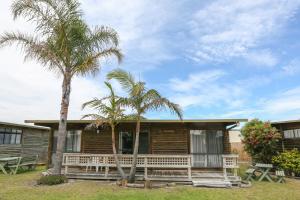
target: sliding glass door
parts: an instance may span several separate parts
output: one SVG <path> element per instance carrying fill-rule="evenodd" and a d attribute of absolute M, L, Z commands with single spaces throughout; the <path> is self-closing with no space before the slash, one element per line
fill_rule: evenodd
<path fill-rule="evenodd" d="M 193 167 L 200 167 L 198 168 L 207 167 L 221 167 L 222 165 L 223 143 L 223 132 L 219 130 L 191 130 L 190 133 L 190 144 L 192 159 L 192 163 Z"/>

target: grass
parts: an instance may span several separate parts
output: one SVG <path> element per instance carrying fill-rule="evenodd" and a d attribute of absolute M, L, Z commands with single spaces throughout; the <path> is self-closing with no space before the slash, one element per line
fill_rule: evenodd
<path fill-rule="evenodd" d="M 250 200 L 256 200 L 260 199 L 269 200 L 293 200 L 300 199 L 300 181 L 288 179 L 286 184 L 280 184 L 264 182 L 260 183 L 255 182 L 251 188 L 231 189 L 194 188 L 189 186 L 178 186 L 171 188 L 153 189 L 149 190 L 143 189 L 131 189 L 121 188 L 113 184 L 94 181 L 78 181 L 60 185 L 50 186 L 36 186 L 36 180 L 40 177 L 41 168 L 36 171 L 32 171 L 11 176 L 0 174 L 0 200 L 10 200 L 14 199 L 21 200 L 55 200 L 59 199 L 62 200 L 66 199 L 79 200 L 142 200 L 194 200 L 215 200 L 222 199 L 241 200 L 245 199 Z"/>

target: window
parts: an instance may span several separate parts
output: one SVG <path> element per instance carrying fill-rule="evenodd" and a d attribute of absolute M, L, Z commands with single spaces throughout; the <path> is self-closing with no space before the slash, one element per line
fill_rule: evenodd
<path fill-rule="evenodd" d="M 70 152 L 68 153 L 76 152 L 80 152 L 81 140 L 81 130 L 68 130 L 67 133 L 66 141 L 65 146 L 65 152 Z M 57 147 L 57 143 L 58 131 L 56 130 L 54 131 L 53 146 L 53 151 L 55 154 Z"/>
<path fill-rule="evenodd" d="M 119 135 L 119 153 L 124 154 L 132 154 L 133 152 L 133 134 L 130 132 L 120 132 Z"/>
<path fill-rule="evenodd" d="M 286 130 L 282 133 L 284 133 L 284 138 L 288 139 L 295 138 L 300 138 L 300 129 L 292 129 L 290 130 Z"/>
<path fill-rule="evenodd" d="M 18 129 L 6 128 L 0 128 L 0 145 L 3 144 L 7 145 L 8 144 L 20 144 L 21 142 L 21 138 L 22 130 Z"/>
<path fill-rule="evenodd" d="M 294 132 L 294 137 L 296 138 L 300 138 L 300 129 L 295 129 Z"/>
<path fill-rule="evenodd" d="M 68 131 L 66 142 L 66 152 L 80 152 L 81 136 L 80 138 L 81 134 L 81 131 L 79 130 L 72 130 Z"/>

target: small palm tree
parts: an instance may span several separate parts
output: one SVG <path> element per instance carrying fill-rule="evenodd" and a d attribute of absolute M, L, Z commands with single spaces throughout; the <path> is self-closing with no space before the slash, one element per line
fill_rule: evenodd
<path fill-rule="evenodd" d="M 115 95 L 115 93 L 110 83 L 106 82 L 105 83 L 110 92 L 109 96 L 100 99 L 96 98 L 83 104 L 82 109 L 89 107 L 96 110 L 98 112 L 94 114 L 87 114 L 82 117 L 83 118 L 91 118 L 96 121 L 92 124 L 98 126 L 105 124 L 109 124 L 111 128 L 112 140 L 112 145 L 113 153 L 116 164 L 118 171 L 123 179 L 126 179 L 126 176 L 120 164 L 117 153 L 115 141 L 115 128 L 120 121 L 126 117 L 123 113 L 124 109 L 123 110 L 121 106 L 122 104 L 122 99 Z"/>
<path fill-rule="evenodd" d="M 153 89 L 147 89 L 144 82 L 136 81 L 130 73 L 120 69 L 117 69 L 107 74 L 107 79 L 116 79 L 120 83 L 124 90 L 128 93 L 128 97 L 123 98 L 122 103 L 126 106 L 131 107 L 134 111 L 133 115 L 137 122 L 136 127 L 136 134 L 134 146 L 133 159 L 132 167 L 131 167 L 128 182 L 134 182 L 135 178 L 137 159 L 139 145 L 140 123 L 143 115 L 147 112 L 153 110 L 169 109 L 173 113 L 175 113 L 182 120 L 182 111 L 179 105 L 171 102 L 166 98 L 162 97 L 159 92 Z"/>
<path fill-rule="evenodd" d="M 62 76 L 63 80 L 62 87 L 62 94 L 56 156 L 54 163 L 54 174 L 61 174 L 61 167 L 66 135 L 66 130 L 71 88 L 71 81 L 74 76 L 84 76 L 90 74 L 94 75 L 99 69 L 99 58 L 106 58 L 112 56 L 116 56 L 119 62 L 123 56 L 118 48 L 118 36 L 115 30 L 108 27 L 101 26 L 91 30 L 82 18 L 82 13 L 79 7 L 80 5 L 77 0 L 15 0 L 12 5 L 12 12 L 15 19 L 22 16 L 32 22 L 36 25 L 35 34 L 31 35 L 18 32 L 4 33 L 0 38 L 0 46 L 16 44 L 21 47 L 25 54 L 25 58 L 29 58 L 34 59 L 48 69 Z"/>

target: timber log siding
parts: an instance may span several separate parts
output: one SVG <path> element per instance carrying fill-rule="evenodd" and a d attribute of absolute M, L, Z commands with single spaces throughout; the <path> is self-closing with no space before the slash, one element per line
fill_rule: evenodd
<path fill-rule="evenodd" d="M 284 131 L 289 130 L 291 130 L 300 129 L 300 121 L 286 121 L 284 122 L 276 122 L 272 123 L 272 126 L 276 127 L 281 134 L 282 135 L 282 139 L 278 144 L 278 151 L 283 152 L 281 151 L 287 150 L 291 150 L 295 148 L 298 148 L 296 149 L 300 150 L 300 137 L 290 138 L 285 138 L 284 133 Z"/>
<path fill-rule="evenodd" d="M 229 140 L 229 133 L 226 128 L 223 124 L 216 123 L 204 124 L 166 123 L 141 123 L 141 132 L 148 132 L 148 139 L 149 143 L 148 150 L 147 154 L 152 154 L 183 155 L 190 154 L 190 130 L 221 130 L 223 133 L 223 153 L 227 154 L 231 153 L 231 148 Z M 68 124 L 68 130 L 82 130 L 81 138 L 80 153 L 103 154 L 112 154 L 112 150 L 111 131 L 109 127 L 98 128 L 100 130 L 86 130 L 85 128 L 87 124 Z M 119 147 L 119 132 L 128 132 L 133 133 L 133 137 L 135 137 L 135 123 L 122 123 L 117 126 L 116 131 L 116 144 L 117 150 Z M 49 158 L 53 156 L 50 152 L 55 153 L 55 150 L 52 149 L 52 145 L 49 145 Z M 51 127 L 52 129 L 52 136 L 55 129 L 57 131 L 57 125 Z M 49 164 L 51 164 L 51 159 L 49 159 Z M 49 142 L 53 141 L 51 138 Z"/>
<path fill-rule="evenodd" d="M 16 124 L 6 123 L 1 122 L 0 124 L 0 128 L 4 128 L 20 130 L 22 131 L 20 144 L 0 144 L 0 156 L 15 156 L 34 155 L 38 155 L 39 157 L 39 163 L 47 163 L 48 155 L 48 144 L 50 129 L 44 128 L 25 126 Z"/>
<path fill-rule="evenodd" d="M 190 130 L 198 129 L 209 130 L 222 130 L 224 135 L 224 139 L 223 144 L 225 154 L 230 153 L 231 146 L 229 140 L 229 133 L 224 127 L 220 126 L 213 126 L 199 127 L 187 126 L 184 124 L 159 124 L 154 125 L 148 124 L 142 124 L 141 128 L 141 132 L 146 131 L 149 133 L 149 148 L 148 153 L 153 154 L 190 154 Z M 98 132 L 89 130 L 90 131 L 83 130 L 81 148 L 81 153 L 92 153 L 111 154 L 112 152 L 111 131 L 108 127 Z M 127 131 L 135 134 L 135 124 L 130 125 L 121 125 L 117 127 L 116 132 L 116 144 L 117 150 L 119 145 L 119 132 L 123 131 Z"/>

